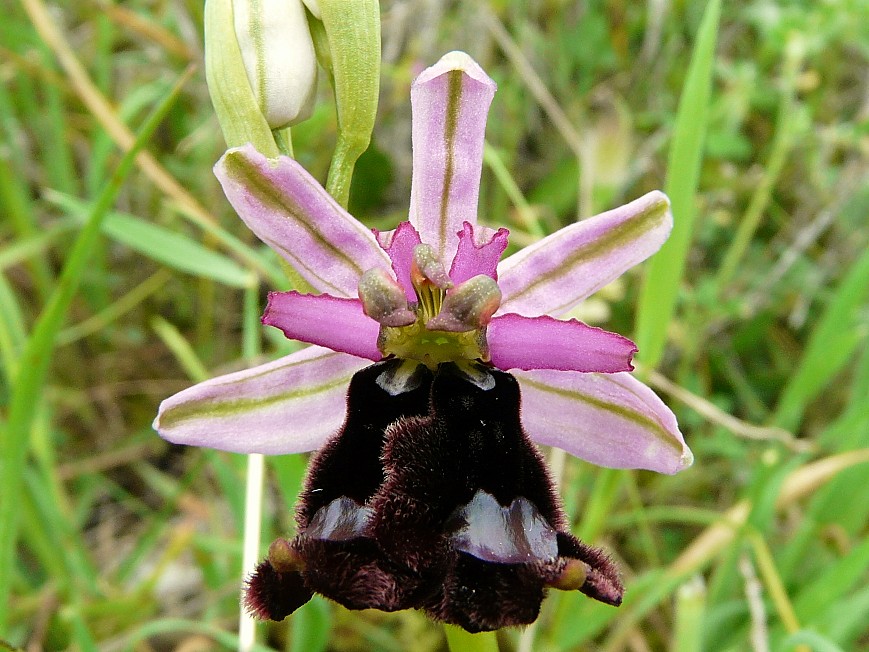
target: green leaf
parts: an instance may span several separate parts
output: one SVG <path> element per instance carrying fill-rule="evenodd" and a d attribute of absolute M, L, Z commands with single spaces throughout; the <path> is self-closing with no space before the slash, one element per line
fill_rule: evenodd
<path fill-rule="evenodd" d="M 703 579 L 699 574 L 678 588 L 676 595 L 675 612 L 676 619 L 673 644 L 671 649 L 675 652 L 698 652 L 703 649 L 703 639 L 706 604 L 706 591 Z"/>
<path fill-rule="evenodd" d="M 316 596 L 293 615 L 292 624 L 291 644 L 290 649 L 294 652 L 322 652 L 327 649 L 331 634 L 332 624 L 331 611 L 327 603 L 320 596 Z"/>
<path fill-rule="evenodd" d="M 708 118 L 708 110 L 721 1 L 712 0 L 705 9 L 681 98 L 668 159 L 668 169 L 665 191 L 670 198 L 674 217 L 674 228 L 669 239 L 649 264 L 639 300 L 635 338 L 639 351 L 638 357 L 647 368 L 655 368 L 662 356 L 666 339 L 667 327 L 674 314 L 691 239 L 695 214 L 695 202 Z"/>
<path fill-rule="evenodd" d="M 232 287 L 243 288 L 250 286 L 254 281 L 253 274 L 227 257 L 210 249 L 186 236 L 172 231 L 129 214 L 109 212 L 102 223 L 102 232 L 115 241 L 125 245 L 151 259 L 177 270 L 217 281 Z M 82 221 L 91 207 L 87 202 L 53 191 L 47 191 L 46 198 Z"/>
<path fill-rule="evenodd" d="M 860 342 L 865 340 L 869 326 L 862 312 L 869 297 L 869 249 L 853 266 L 838 286 L 821 318 L 812 332 L 796 369 L 785 387 L 777 405 L 774 417 L 775 424 L 789 430 L 794 430 L 799 426 L 804 411 L 808 405 L 830 382 L 837 373 L 851 360 Z"/>
<path fill-rule="evenodd" d="M 821 634 L 808 630 L 800 630 L 787 638 L 783 643 L 780 649 L 784 651 L 798 649 L 804 649 L 807 645 L 816 652 L 844 652 L 843 648 L 837 645 Z"/>
<path fill-rule="evenodd" d="M 826 566 L 824 574 L 816 577 L 813 582 L 801 590 L 794 600 L 793 605 L 797 616 L 800 622 L 812 622 L 816 614 L 843 597 L 855 588 L 862 587 L 866 573 L 869 568 L 869 538 L 864 538 L 859 544 L 854 546 L 849 552 L 835 562 Z"/>
<path fill-rule="evenodd" d="M 133 167 L 136 155 L 148 141 L 177 97 L 184 83 L 192 73 L 191 68 L 178 81 L 146 119 L 131 148 L 127 151 L 113 174 L 101 192 L 68 255 L 58 283 L 38 318 L 22 353 L 18 372 L 9 403 L 8 418 L 5 431 L 0 439 L 0 638 L 6 634 L 6 628 L 18 530 L 22 477 L 36 410 L 41 401 L 42 389 L 49 371 L 57 333 L 63 323 L 92 253 L 97 244 L 103 219 L 116 198 L 124 181 Z"/>
<path fill-rule="evenodd" d="M 3 371 L 8 384 L 11 385 L 17 369 L 17 362 L 18 356 L 26 340 L 26 334 L 24 330 L 24 317 L 16 295 L 4 275 L 0 271 L 0 359 L 3 365 Z"/>
<path fill-rule="evenodd" d="M 450 652 L 498 652 L 499 649 L 495 632 L 483 632 L 472 634 L 458 627 L 444 624 L 444 628 Z"/>

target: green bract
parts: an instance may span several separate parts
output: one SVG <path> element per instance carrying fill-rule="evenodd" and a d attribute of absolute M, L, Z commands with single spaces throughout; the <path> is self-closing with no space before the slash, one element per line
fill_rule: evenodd
<path fill-rule="evenodd" d="M 330 76 L 337 105 L 338 137 L 325 189 L 343 206 L 347 206 L 353 169 L 358 158 L 368 148 L 376 115 L 379 91 L 381 49 L 379 3 L 375 0 L 318 0 L 317 6 L 320 22 L 312 19 L 312 30 L 318 59 Z"/>
<path fill-rule="evenodd" d="M 251 143 L 266 156 L 273 157 L 278 156 L 279 152 L 269 125 L 259 107 L 250 85 L 234 27 L 232 0 L 206 0 L 204 17 L 206 77 L 210 94 L 226 143 L 230 147 Z"/>

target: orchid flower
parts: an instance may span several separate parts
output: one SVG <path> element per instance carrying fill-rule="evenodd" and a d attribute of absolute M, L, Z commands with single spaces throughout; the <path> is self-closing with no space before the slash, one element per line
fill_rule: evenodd
<path fill-rule="evenodd" d="M 496 85 L 469 56 L 453 51 L 422 73 L 412 85 L 413 172 L 409 219 L 390 232 L 371 232 L 341 208 L 298 163 L 287 157 L 268 159 L 249 146 L 229 150 L 214 168 L 228 198 L 245 223 L 292 266 L 316 293 L 272 292 L 262 321 L 311 346 L 277 361 L 203 382 L 163 401 L 154 427 L 169 441 L 245 453 L 283 454 L 316 450 L 297 510 L 298 533 L 293 540 L 277 539 L 250 580 L 246 603 L 261 618 L 282 619 L 318 592 L 351 609 L 422 609 L 435 618 L 475 632 L 534 621 L 547 587 L 581 592 L 610 604 L 620 604 L 623 588 L 609 557 L 573 537 L 554 485 L 534 442 L 557 447 L 597 465 L 675 473 L 693 462 L 671 410 L 648 388 L 630 374 L 634 343 L 621 336 L 563 316 L 581 301 L 656 251 L 668 236 L 673 222 L 666 196 L 654 191 L 624 206 L 571 225 L 500 261 L 509 233 L 476 223 L 485 123 Z"/>

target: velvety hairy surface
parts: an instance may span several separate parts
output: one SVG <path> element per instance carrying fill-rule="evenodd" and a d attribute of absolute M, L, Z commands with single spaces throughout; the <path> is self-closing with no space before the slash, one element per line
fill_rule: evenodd
<path fill-rule="evenodd" d="M 452 364 L 443 364 L 432 385 L 432 411 L 425 417 L 403 420 L 390 427 L 384 452 L 384 466 L 390 470 L 386 483 L 373 502 L 375 517 L 373 528 L 381 544 L 404 557 L 408 566 L 415 567 L 424 562 L 419 559 L 432 554 L 431 532 L 439 532 L 441 539 L 450 535 L 462 525 L 449 519 L 472 499 L 479 489 L 491 494 L 503 506 L 509 506 L 515 497 L 523 496 L 535 505 L 545 519 L 557 529 L 563 524 L 563 518 L 540 454 L 526 438 L 519 422 L 519 392 L 517 382 L 507 373 L 489 370 L 495 380 L 495 388 L 484 390 L 467 381 Z"/>
<path fill-rule="evenodd" d="M 579 559 L 587 565 L 587 576 L 585 582 L 579 589 L 584 594 L 599 601 L 615 606 L 620 606 L 624 590 L 617 568 L 606 553 L 600 549 L 585 544 L 569 533 L 561 532 L 558 535 L 558 543 L 559 555 L 563 558 Z"/>
<path fill-rule="evenodd" d="M 268 558 L 259 564 L 247 583 L 244 603 L 249 612 L 258 618 L 280 621 L 310 600 L 313 595 L 312 591 L 307 587 L 300 573 L 296 571 L 278 572 L 272 565 Z"/>
<path fill-rule="evenodd" d="M 608 604 L 620 604 L 622 588 L 617 571 L 603 552 L 582 543 L 568 533 L 561 504 L 542 457 L 520 425 L 520 387 L 511 374 L 478 365 L 472 374 L 452 363 L 441 364 L 434 373 L 420 365 L 396 394 L 393 375 L 401 361 L 384 361 L 355 373 L 348 394 L 348 416 L 342 429 L 313 459 L 296 514 L 299 530 L 281 558 L 264 560 L 250 581 L 246 604 L 260 618 L 282 619 L 317 592 L 350 609 L 376 608 L 386 612 L 415 607 L 435 618 L 477 632 L 534 622 L 548 586 L 558 585 L 571 564 L 581 563 L 580 579 L 570 586 Z"/>
<path fill-rule="evenodd" d="M 455 557 L 446 576 L 442 589 L 433 601 L 426 605 L 425 610 L 433 618 L 459 626 L 472 633 L 495 630 L 502 627 L 528 624 L 537 619 L 544 596 L 544 581 L 549 576 L 555 576 L 565 562 L 555 559 L 547 565 L 533 564 L 497 564 L 485 562 L 465 553 L 459 553 Z"/>
<path fill-rule="evenodd" d="M 386 428 L 400 419 L 426 414 L 429 409 L 431 374 L 425 367 L 418 367 L 419 386 L 415 389 L 392 396 L 377 383 L 377 378 L 399 365 L 401 361 L 391 360 L 369 366 L 354 375 L 347 392 L 347 416 L 341 429 L 312 459 L 297 510 L 297 521 L 300 532 L 304 530 L 314 512 L 341 496 L 346 496 L 361 505 L 367 502 L 383 483 L 384 474 L 381 458 Z"/>

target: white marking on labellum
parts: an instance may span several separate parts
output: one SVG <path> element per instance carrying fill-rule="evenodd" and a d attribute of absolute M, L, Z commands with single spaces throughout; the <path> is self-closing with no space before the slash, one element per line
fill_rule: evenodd
<path fill-rule="evenodd" d="M 470 502 L 458 511 L 465 524 L 453 537 L 453 546 L 456 550 L 468 553 L 484 561 L 512 564 L 551 560 L 558 556 L 556 532 L 541 515 L 535 505 L 523 497 L 516 498 L 508 507 L 502 507 L 493 495 L 479 489 Z"/>
<path fill-rule="evenodd" d="M 373 511 L 368 507 L 362 506 L 346 496 L 341 496 L 316 512 L 303 534 L 313 539 L 343 541 L 368 536 L 368 523 Z"/>

